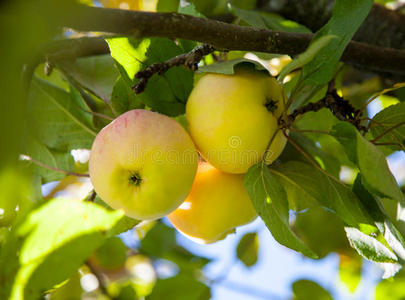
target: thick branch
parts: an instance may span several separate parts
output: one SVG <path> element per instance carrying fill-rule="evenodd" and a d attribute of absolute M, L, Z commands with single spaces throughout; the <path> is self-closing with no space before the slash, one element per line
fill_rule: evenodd
<path fill-rule="evenodd" d="M 81 7 L 75 16 L 63 25 L 82 31 L 96 31 L 124 35 L 130 35 L 138 37 L 162 37 L 187 39 L 209 44 L 219 49 L 254 51 L 295 55 L 304 51 L 313 36 L 309 34 L 304 34 L 281 32 L 239 26 L 222 22 L 175 13 L 157 13 L 89 7 Z M 364 68 L 374 71 L 385 72 L 405 76 L 405 51 L 373 46 L 365 43 L 351 42 L 343 53 L 342 61 L 353 64 L 360 65 Z"/>
<path fill-rule="evenodd" d="M 405 49 L 405 15 L 397 11 L 391 10 L 386 8 L 382 5 L 374 4 L 369 14 L 353 38 L 353 40 L 386 47 L 401 49 Z M 293 20 L 308 27 L 314 32 L 321 28 L 330 18 L 332 14 L 332 10 L 335 0 L 325 0 L 321 1 L 317 0 L 259 0 L 257 9 L 262 10 L 279 13 L 288 19 Z"/>

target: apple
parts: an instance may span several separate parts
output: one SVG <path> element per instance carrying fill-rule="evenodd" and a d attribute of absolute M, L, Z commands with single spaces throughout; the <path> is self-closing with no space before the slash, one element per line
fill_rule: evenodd
<path fill-rule="evenodd" d="M 189 238 L 199 243 L 213 243 L 226 237 L 229 233 L 233 233 L 236 227 L 246 224 L 254 220 L 258 216 L 243 185 L 244 175 L 225 173 L 215 168 L 207 162 L 200 162 L 191 192 L 187 198 L 175 211 L 167 216 L 175 228 Z"/>
<path fill-rule="evenodd" d="M 275 79 L 261 72 L 238 68 L 234 75 L 215 74 L 211 73 L 204 76 L 199 80 L 190 95 L 186 107 L 186 116 L 190 135 L 204 158 L 218 169 L 230 173 L 246 173 L 249 167 L 260 161 L 263 157 L 271 139 L 278 129 L 278 119 L 284 111 L 284 100 L 282 88 Z M 286 143 L 286 139 L 280 129 L 269 147 L 265 160 L 267 164 L 272 163 L 281 153 Z"/>
<path fill-rule="evenodd" d="M 134 10 L 141 10 L 142 8 L 142 0 L 100 0 L 101 3 L 104 7 L 111 8 L 127 9 Z"/>
<path fill-rule="evenodd" d="M 141 109 L 137 109 L 126 112 L 117 118 L 99 132 L 92 146 L 89 163 L 90 178 L 96 192 L 101 198 L 105 202 L 115 209 L 123 209 L 127 216 L 140 220 L 156 219 L 165 216 L 179 206 L 190 192 L 198 164 L 198 154 L 190 137 L 181 125 L 171 118 L 161 114 Z"/>

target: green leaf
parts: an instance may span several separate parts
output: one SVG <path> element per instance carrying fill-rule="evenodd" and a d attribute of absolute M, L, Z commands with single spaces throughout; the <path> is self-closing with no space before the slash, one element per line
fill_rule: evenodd
<path fill-rule="evenodd" d="M 111 38 L 107 39 L 111 52 L 112 57 L 116 60 L 119 69 L 129 88 L 139 80 L 135 78 L 135 74 L 153 63 L 162 63 L 178 55 L 183 53 L 182 48 L 175 44 L 172 40 L 163 38 L 148 38 L 140 40 L 133 38 L 123 38 Z M 172 67 L 165 73 L 161 75 L 155 74 L 149 79 L 145 90 L 137 96 L 140 100 L 154 110 L 170 116 L 175 116 L 184 113 L 187 100 L 193 86 L 193 72 L 182 67 Z"/>
<path fill-rule="evenodd" d="M 15 279 L 10 299 L 36 299 L 46 290 L 68 278 L 77 270 L 95 249 L 101 245 L 108 235 L 108 231 L 123 217 L 122 211 L 110 212 L 93 204 L 61 199 L 55 199 L 47 203 L 38 209 L 32 212 L 18 229 L 17 233 L 20 238 L 24 238 L 19 257 L 20 267 Z"/>
<path fill-rule="evenodd" d="M 174 229 L 165 225 L 161 222 L 157 222 L 153 228 L 149 230 L 145 237 L 142 239 L 141 244 L 140 250 L 144 253 L 152 256 L 161 257 L 167 252 L 176 246 L 176 233 Z"/>
<path fill-rule="evenodd" d="M 204 266 L 210 262 L 208 258 L 196 255 L 190 252 L 184 248 L 178 245 L 172 248 L 161 257 L 175 263 L 182 271 L 194 273 L 196 270 L 200 271 Z"/>
<path fill-rule="evenodd" d="M 309 299 L 324 300 L 333 300 L 333 299 L 329 292 L 325 289 L 315 282 L 310 280 L 300 279 L 302 280 L 295 281 L 292 285 L 293 292 L 296 300 L 305 300 Z"/>
<path fill-rule="evenodd" d="M 278 82 L 283 82 L 286 75 L 297 69 L 301 68 L 315 59 L 320 51 L 324 48 L 331 43 L 332 40 L 338 38 L 333 35 L 327 35 L 321 37 L 310 44 L 306 51 L 302 53 L 296 58 L 283 68 L 278 77 Z M 322 82 L 318 85 L 326 83 Z M 304 78 L 306 78 L 305 76 L 304 74 Z"/>
<path fill-rule="evenodd" d="M 286 83 L 284 83 L 284 87 L 286 91 L 292 90 L 287 93 L 288 97 L 292 102 L 290 108 L 291 112 L 292 111 L 309 102 L 316 102 L 324 98 L 327 92 L 327 84 L 319 85 L 309 85 L 303 84 L 303 79 L 302 73 L 298 76 L 296 76 Z"/>
<path fill-rule="evenodd" d="M 82 294 L 83 292 L 80 281 L 81 277 L 79 272 L 75 272 L 73 276 L 69 278 L 66 282 L 59 286 L 49 294 L 49 299 L 52 300 L 67 300 L 82 299 Z"/>
<path fill-rule="evenodd" d="M 333 127 L 332 135 L 342 144 L 350 160 L 357 165 L 363 178 L 366 188 L 379 195 L 388 197 L 395 200 L 399 203 L 404 203 L 404 197 L 389 168 L 386 159 L 381 150 L 371 143 L 366 140 L 357 130 L 354 126 L 346 122 L 340 122 Z"/>
<path fill-rule="evenodd" d="M 129 81 L 128 83 L 132 84 L 135 79 L 135 74 L 143 69 L 148 57 L 147 54 L 148 49 L 152 43 L 152 39 L 146 39 L 138 40 L 140 39 L 121 37 L 113 38 L 105 39 L 108 43 L 112 56 L 118 65 L 118 68 L 121 74 L 125 79 Z"/>
<path fill-rule="evenodd" d="M 114 61 L 110 55 L 99 55 L 82 58 L 78 58 L 72 63 L 71 61 L 59 62 L 58 67 L 60 68 L 82 87 L 98 97 L 106 103 L 110 103 L 110 99 L 113 86 L 119 75 L 119 73 L 115 66 Z"/>
<path fill-rule="evenodd" d="M 318 133 L 319 130 L 326 132 L 330 132 L 332 128 L 339 120 L 333 115 L 329 109 L 324 108 L 316 112 L 307 112 L 294 122 L 295 127 L 301 130 L 312 130 L 315 132 L 306 132 L 302 134 L 313 141 L 316 145 L 328 158 L 328 159 L 322 159 L 322 163 L 324 164 L 327 171 L 333 175 L 338 176 L 335 172 L 338 163 L 339 173 L 341 164 L 355 168 L 355 166 L 347 157 L 343 149 L 343 146 L 332 136 L 330 134 Z M 289 136 L 294 136 L 295 132 L 291 132 Z M 333 162 L 327 162 L 330 158 Z"/>
<path fill-rule="evenodd" d="M 315 35 L 311 43 L 311 45 L 315 43 L 323 37 L 333 35 L 337 37 L 320 50 L 312 61 L 305 65 L 303 72 L 307 84 L 312 85 L 319 85 L 327 83 L 333 78 L 336 66 L 347 45 L 368 14 L 373 4 L 373 0 L 360 0 L 356 1 L 350 0 L 336 0 L 334 6 L 332 16 L 328 23 L 319 30 Z"/>
<path fill-rule="evenodd" d="M 295 142 L 308 154 L 326 171 L 333 176 L 338 177 L 340 172 L 341 166 L 340 162 L 333 156 L 328 153 L 323 151 L 318 147 L 317 147 L 315 143 L 304 135 L 300 133 L 295 132 L 290 132 L 289 137 Z"/>
<path fill-rule="evenodd" d="M 236 16 L 250 25 L 257 28 L 264 29 L 268 29 L 280 31 L 291 32 L 308 33 L 312 33 L 309 29 L 302 25 L 297 23 L 290 20 L 287 20 L 277 14 L 261 12 L 249 10 L 241 9 L 234 5 L 228 4 L 228 7 L 230 7 L 230 11 Z"/>
<path fill-rule="evenodd" d="M 185 3 L 184 7 L 181 2 L 177 1 L 179 2 L 178 7 L 178 12 L 184 14 L 191 15 L 196 17 L 205 18 L 205 16 L 196 10 L 195 5 L 192 3 Z M 164 0 L 166 1 L 168 0 Z"/>
<path fill-rule="evenodd" d="M 346 234 L 351 245 L 361 256 L 375 262 L 386 263 L 394 263 L 398 261 L 396 255 L 392 252 L 384 245 L 375 239 L 375 238 L 368 235 L 356 228 L 350 227 L 345 227 Z"/>
<path fill-rule="evenodd" d="M 292 185 L 302 193 L 315 199 L 319 204 L 332 210 L 347 224 L 356 226 L 360 223 L 364 223 L 368 224 L 371 221 L 365 212 L 359 200 L 349 187 L 340 182 L 333 179 L 320 171 L 311 165 L 296 161 L 290 161 L 270 168 L 270 172 L 278 178 L 283 178 L 285 183 Z"/>
<path fill-rule="evenodd" d="M 137 300 L 139 299 L 137 295 L 136 286 L 134 283 L 129 282 L 121 286 L 118 296 L 114 299 L 119 300 Z"/>
<path fill-rule="evenodd" d="M 29 178 L 20 170 L 12 168 L 2 168 L 0 171 L 0 207 L 1 211 L 0 216 L 0 228 L 5 228 L 7 231 L 2 233 L 5 234 L 17 218 L 22 218 L 27 213 L 34 203 L 32 198 L 33 190 L 30 184 Z M 0 246 L 1 244 L 1 238 L 0 240 Z"/>
<path fill-rule="evenodd" d="M 121 76 L 120 76 L 115 83 L 112 91 L 111 98 L 111 105 L 114 111 L 119 115 L 129 110 L 143 108 L 144 106 L 143 104 L 133 91 Z"/>
<path fill-rule="evenodd" d="M 318 205 L 315 205 L 302 212 L 297 213 L 293 225 L 293 231 L 322 259 L 332 252 L 345 253 L 349 252 L 351 249 L 346 237 L 342 220 L 334 213 Z"/>
<path fill-rule="evenodd" d="M 35 137 L 30 136 L 26 138 L 21 150 L 23 155 L 25 155 L 47 166 L 61 170 L 72 172 L 74 168 L 74 160 L 72 155 L 68 152 L 63 152 L 52 150 L 42 143 L 38 141 Z M 38 165 L 30 160 L 24 160 L 24 156 L 21 163 L 24 168 L 26 168 L 35 174 L 41 176 L 43 183 L 59 180 L 65 177 L 67 175 Z"/>
<path fill-rule="evenodd" d="M 259 163 L 251 167 L 245 177 L 244 185 L 249 194 L 249 195 L 256 210 L 276 240 L 283 245 L 302 253 L 303 254 L 312 258 L 317 258 L 317 255 L 312 252 L 294 233 L 291 229 L 289 223 L 289 214 L 288 203 L 286 193 L 283 187 L 276 176 L 269 171 L 268 168 Z"/>
<path fill-rule="evenodd" d="M 79 102 L 67 92 L 45 81 L 33 78 L 26 110 L 27 112 L 27 118 L 26 129 L 42 143 L 53 150 L 64 151 L 68 151 L 79 148 L 90 148 L 96 133 L 92 127 L 89 115 L 85 112 L 84 105 Z"/>
<path fill-rule="evenodd" d="M 396 150 L 401 150 L 405 151 L 405 122 L 404 124 L 405 116 L 405 101 L 395 105 L 390 106 L 376 114 L 371 122 L 372 122 L 371 132 L 372 132 L 374 138 L 379 138 L 378 141 L 380 143 L 397 143 L 400 145 L 388 145 L 391 149 Z M 398 125 L 402 123 L 399 127 Z M 394 128 L 396 125 L 398 127 Z M 391 128 L 395 129 L 389 130 Z M 386 134 L 383 133 L 387 132 Z M 380 135 L 384 134 L 383 136 Z"/>
<path fill-rule="evenodd" d="M 102 245 L 102 246 L 95 250 L 92 257 L 98 265 L 105 269 L 110 270 L 118 269 L 124 266 L 126 259 L 127 248 L 119 237 L 114 236 L 106 240 Z"/>
<path fill-rule="evenodd" d="M 152 257 L 166 259 L 176 264 L 182 272 L 190 272 L 190 274 L 195 273 L 196 269 L 200 269 L 210 262 L 210 260 L 204 257 L 196 255 L 190 252 L 176 243 L 176 231 L 171 227 L 167 226 L 161 222 L 157 222 L 146 234 L 141 241 L 140 252 Z"/>
<path fill-rule="evenodd" d="M 129 230 L 133 228 L 142 221 L 131 218 L 127 216 L 123 216 L 117 223 L 110 231 L 110 233 L 112 236 L 120 234 Z M 110 211 L 115 211 L 107 204 L 97 195 L 95 199 L 94 198 L 94 203 L 101 206 L 106 209 Z"/>
<path fill-rule="evenodd" d="M 177 12 L 177 10 L 179 6 L 180 0 L 159 0 L 157 4 L 156 11 L 159 12 Z"/>
<path fill-rule="evenodd" d="M 258 237 L 256 232 L 251 232 L 253 233 L 246 233 L 240 240 L 237 246 L 236 251 L 238 259 L 247 267 L 250 267 L 256 264 L 258 257 L 259 242 Z"/>
<path fill-rule="evenodd" d="M 153 289 L 151 294 L 146 297 L 146 300 L 159 300 L 163 299 L 178 300 L 201 300 L 210 299 L 211 295 L 209 287 L 197 280 L 189 274 L 185 273 L 180 273 L 173 277 L 166 279 L 162 279 L 157 281 Z"/>
<path fill-rule="evenodd" d="M 198 71 L 204 73 L 216 73 L 230 75 L 234 74 L 235 68 L 240 67 L 244 67 L 254 69 L 261 71 L 266 71 L 266 69 L 259 62 L 244 58 L 237 58 L 239 59 L 230 60 L 200 67 Z"/>
<path fill-rule="evenodd" d="M 360 175 L 358 175 L 355 181 L 353 186 L 353 190 L 362 202 L 364 206 L 367 210 L 369 214 L 373 219 L 375 224 L 379 230 L 383 235 L 387 243 L 397 256 L 403 261 L 405 261 L 405 240 L 388 215 L 384 210 L 383 205 L 379 199 L 375 197 L 367 191 L 361 183 L 362 179 Z"/>

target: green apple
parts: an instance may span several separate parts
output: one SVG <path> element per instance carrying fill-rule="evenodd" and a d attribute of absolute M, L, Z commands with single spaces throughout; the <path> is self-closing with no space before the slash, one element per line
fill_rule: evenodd
<path fill-rule="evenodd" d="M 185 199 L 189 193 L 196 173 L 198 162 L 198 155 L 191 139 L 183 127 L 174 120 L 164 115 L 158 113 L 140 109 L 136 109 L 123 114 L 101 130 L 98 134 L 92 146 L 89 163 L 90 178 L 96 192 L 105 202 L 115 209 L 123 209 L 127 216 L 140 220 L 156 219 L 166 215 L 178 207 Z"/>
<path fill-rule="evenodd" d="M 230 174 L 222 172 L 205 162 L 199 165 L 197 173 L 191 192 L 183 204 L 168 216 L 169 219 L 175 228 L 191 239 L 199 243 L 212 243 L 224 238 L 230 233 L 234 232 L 236 227 L 246 224 L 254 220 L 258 216 L 243 185 L 244 175 L 238 174 Z"/>
<path fill-rule="evenodd" d="M 278 119 L 284 111 L 284 100 L 282 88 L 275 79 L 261 72 L 244 69 L 238 69 L 234 75 L 214 74 L 207 74 L 199 80 L 189 97 L 186 108 L 186 115 L 189 131 L 197 147 L 204 158 L 217 168 L 227 173 L 246 173 L 250 167 L 262 159 L 273 136 L 278 129 Z M 276 134 L 267 153 L 265 161 L 269 165 L 280 155 L 286 143 L 286 139 L 280 129 Z"/>

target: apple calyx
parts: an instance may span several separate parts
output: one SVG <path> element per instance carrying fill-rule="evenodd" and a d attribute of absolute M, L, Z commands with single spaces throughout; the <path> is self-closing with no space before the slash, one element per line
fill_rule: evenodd
<path fill-rule="evenodd" d="M 264 105 L 269 112 L 274 113 L 277 109 L 278 108 L 277 103 L 278 101 L 273 100 L 269 98 L 266 98 L 266 101 Z"/>
<path fill-rule="evenodd" d="M 132 185 L 139 186 L 141 184 L 142 180 L 141 175 L 140 177 L 139 173 L 132 173 L 129 178 L 129 183 Z"/>

